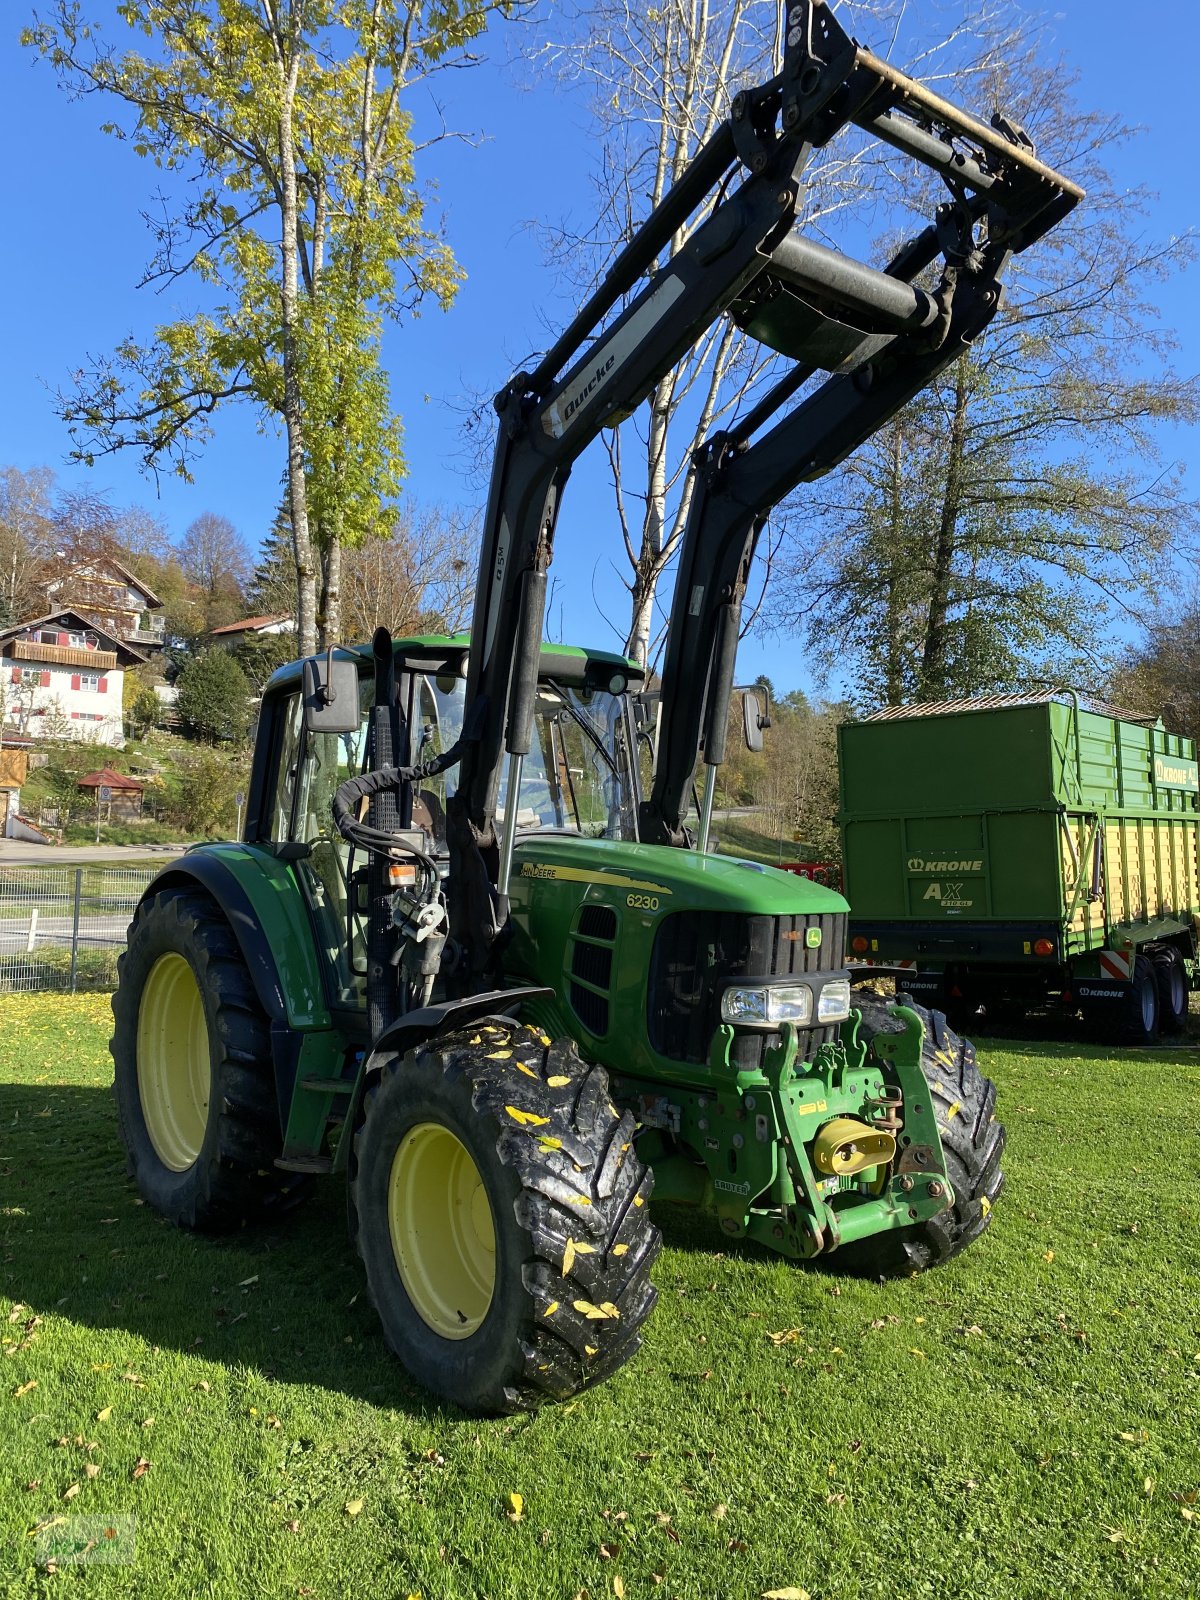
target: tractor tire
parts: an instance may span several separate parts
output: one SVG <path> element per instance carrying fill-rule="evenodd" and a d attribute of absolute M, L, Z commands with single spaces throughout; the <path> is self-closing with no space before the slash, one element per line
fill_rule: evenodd
<path fill-rule="evenodd" d="M 657 1296 L 648 1274 L 662 1242 L 646 1207 L 653 1179 L 633 1150 L 634 1118 L 611 1105 L 606 1071 L 583 1062 L 569 1040 L 552 1044 L 538 1029 L 496 1016 L 405 1054 L 384 1056 L 355 1138 L 351 1163 L 353 1229 L 387 1345 L 422 1386 L 471 1413 L 499 1414 L 569 1397 L 611 1374 L 634 1354 Z"/>
<path fill-rule="evenodd" d="M 213 1231 L 236 1228 L 248 1220 L 283 1212 L 305 1194 L 309 1180 L 273 1167 L 282 1144 L 268 1026 L 232 932 L 212 900 L 200 892 L 169 888 L 149 897 L 138 906 L 118 968 L 118 987 L 112 1001 L 114 1032 L 110 1045 L 120 1134 L 127 1154 L 127 1169 L 145 1200 L 179 1227 Z"/>
<path fill-rule="evenodd" d="M 1189 983 L 1182 957 L 1177 950 L 1168 947 L 1154 951 L 1151 958 L 1157 987 L 1159 1028 L 1162 1035 L 1175 1036 L 1183 1032 L 1187 1023 L 1189 1007 Z"/>
<path fill-rule="evenodd" d="M 828 1258 L 831 1268 L 862 1277 L 879 1278 L 906 1276 L 946 1263 L 975 1241 L 990 1224 L 992 1210 L 1005 1185 L 1001 1162 L 1006 1140 L 1005 1127 L 995 1119 L 996 1086 L 979 1071 L 974 1046 L 951 1031 L 943 1014 L 909 1003 L 925 1024 L 921 1061 L 935 1110 L 947 1171 L 955 1196 L 952 1208 L 925 1222 L 863 1238 L 838 1249 Z M 861 1037 L 869 1041 L 881 1033 L 900 1031 L 902 1024 L 890 1015 L 891 1001 L 863 996 L 853 1002 L 862 1013 Z"/>
<path fill-rule="evenodd" d="M 1115 1018 L 1118 1042 L 1131 1046 L 1152 1046 L 1159 1037 L 1161 1009 L 1159 984 L 1154 963 L 1147 955 L 1138 955 L 1135 960 L 1131 981 L 1127 992 L 1121 1000 Z"/>

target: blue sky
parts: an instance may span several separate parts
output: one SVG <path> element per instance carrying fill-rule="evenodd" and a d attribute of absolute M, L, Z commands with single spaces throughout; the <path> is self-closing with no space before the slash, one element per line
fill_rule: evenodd
<path fill-rule="evenodd" d="M 209 509 L 229 517 L 253 547 L 268 527 L 279 495 L 283 447 L 273 435 L 260 435 L 249 411 L 227 411 L 191 485 L 165 478 L 158 493 L 129 457 L 113 456 L 91 470 L 66 463 L 69 440 L 53 409 L 51 388 L 64 383 L 86 352 L 105 353 L 120 339 L 189 309 L 181 292 L 159 298 L 135 287 L 149 251 L 142 216 L 158 175 L 99 129 L 105 111 L 96 100 L 68 101 L 49 69 L 15 42 L 27 8 L 22 0 L 6 9 L 10 26 L 0 48 L 0 147 L 6 151 L 9 228 L 0 263 L 0 465 L 52 466 L 66 486 L 108 491 L 120 504 L 138 500 L 158 512 L 176 539 L 195 516 Z M 459 408 L 466 393 L 492 392 L 571 310 L 557 264 L 547 261 L 529 223 L 570 213 L 583 225 L 588 220 L 590 146 L 585 106 L 567 91 L 536 84 L 517 66 L 453 75 L 458 124 L 483 130 L 486 138 L 474 148 L 451 142 L 434 152 L 427 171 L 436 179 L 447 233 L 468 278 L 449 314 L 432 311 L 388 332 L 385 353 L 396 406 L 405 420 L 411 491 L 419 498 L 473 506 L 483 492 L 466 480 Z M 1171 0 L 1140 12 L 1114 0 L 1074 0 L 1048 15 L 1058 48 L 1080 75 L 1079 102 L 1116 113 L 1145 130 L 1117 158 L 1117 177 L 1131 186 L 1147 181 L 1160 192 L 1148 226 L 1156 234 L 1178 233 L 1200 222 L 1192 107 L 1169 63 L 1193 58 L 1200 34 L 1194 0 Z M 611 648 L 614 636 L 605 617 L 624 633 L 628 602 L 613 569 L 622 556 L 597 465 L 579 469 L 563 503 L 553 573 L 564 636 Z M 1162 303 L 1182 342 L 1178 365 L 1186 374 L 1200 370 L 1200 266 L 1169 285 Z M 742 643 L 739 677 L 768 672 L 780 690 L 811 686 L 798 642 L 750 640 Z M 1167 442 L 1168 453 L 1189 463 L 1192 493 L 1200 493 L 1200 445 L 1180 430 Z M 89 0 L 88 12 L 105 10 L 104 0 Z"/>

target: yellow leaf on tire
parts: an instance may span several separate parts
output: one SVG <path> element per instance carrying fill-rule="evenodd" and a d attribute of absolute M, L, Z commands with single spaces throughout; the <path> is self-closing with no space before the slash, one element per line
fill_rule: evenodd
<path fill-rule="evenodd" d="M 489 1060 L 505 1060 L 510 1059 L 513 1053 L 510 1049 L 504 1049 L 489 1053 L 485 1058 Z"/>
<path fill-rule="evenodd" d="M 599 1305 L 583 1300 L 576 1300 L 573 1304 L 575 1310 L 589 1320 L 614 1320 L 619 1318 L 619 1311 L 612 1302 L 604 1302 Z"/>
<path fill-rule="evenodd" d="M 561 1075 L 550 1076 L 546 1081 L 548 1085 L 553 1088 L 559 1088 L 567 1086 L 571 1080 L 569 1076 Z"/>
<path fill-rule="evenodd" d="M 512 1119 L 519 1124 L 536 1127 L 547 1125 L 551 1119 L 507 1104 L 505 1110 Z"/>

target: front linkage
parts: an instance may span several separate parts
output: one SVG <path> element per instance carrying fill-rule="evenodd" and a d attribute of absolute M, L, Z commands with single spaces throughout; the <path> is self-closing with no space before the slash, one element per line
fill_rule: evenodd
<path fill-rule="evenodd" d="M 779 1043 L 766 1051 L 761 1069 L 739 1072 L 729 1060 L 734 1030 L 724 1025 L 715 1036 L 708 1064 L 727 1088 L 715 1094 L 672 1090 L 669 1098 L 632 1078 L 613 1078 L 615 1097 L 633 1107 L 645 1129 L 638 1151 L 654 1172 L 656 1197 L 713 1213 L 728 1238 L 747 1238 L 796 1260 L 838 1251 L 838 1266 L 884 1275 L 947 1260 L 981 1231 L 1002 1184 L 1003 1127 L 993 1117 L 994 1089 L 978 1071 L 972 1046 L 949 1031 L 942 1014 L 904 1003 L 892 1005 L 872 997 L 861 997 L 839 1040 L 820 1045 L 811 1063 L 798 1061 L 798 1031 L 784 1023 Z M 680 1147 L 702 1155 L 702 1167 Z"/>

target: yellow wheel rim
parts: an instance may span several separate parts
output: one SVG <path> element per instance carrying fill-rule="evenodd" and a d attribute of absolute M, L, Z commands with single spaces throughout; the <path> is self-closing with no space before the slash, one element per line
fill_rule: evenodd
<path fill-rule="evenodd" d="M 446 1339 L 464 1339 L 478 1330 L 491 1305 L 495 1284 L 495 1229 L 491 1204 L 481 1176 L 469 1151 L 450 1130 L 437 1123 L 420 1123 L 407 1132 L 395 1152 L 388 1180 L 388 1221 L 394 1256 L 406 1292 L 425 1324 Z"/>
<path fill-rule="evenodd" d="M 187 1170 L 199 1156 L 207 1130 L 211 1076 L 209 1038 L 202 997 L 195 974 L 187 960 L 176 952 L 162 955 L 152 967 L 142 993 L 138 1018 L 137 1049 L 138 1088 L 144 1120 L 156 1154 L 166 1167 L 178 1173 Z"/>

